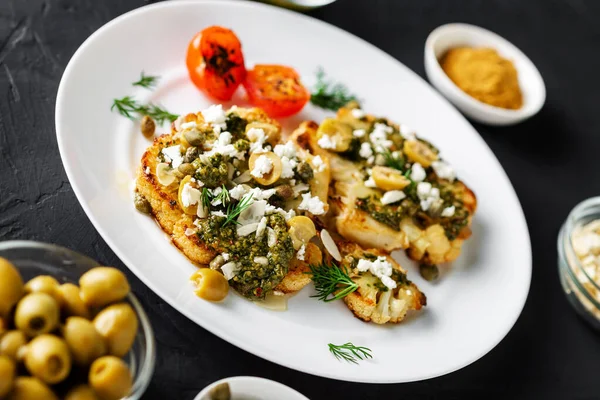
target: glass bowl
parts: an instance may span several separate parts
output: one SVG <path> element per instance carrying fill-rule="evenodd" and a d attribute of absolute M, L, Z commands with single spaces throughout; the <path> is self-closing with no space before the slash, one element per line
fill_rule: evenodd
<path fill-rule="evenodd" d="M 600 331 L 600 277 L 592 276 L 581 263 L 575 252 L 572 241 L 572 233 L 578 228 L 600 218 L 600 197 L 594 197 L 579 203 L 569 214 L 559 233 L 557 242 L 558 252 L 558 267 L 561 284 L 569 301 L 580 316 L 596 329 Z"/>
<path fill-rule="evenodd" d="M 0 243 L 0 256 L 12 262 L 18 269 L 25 282 L 38 275 L 51 275 L 61 283 L 69 282 L 77 283 L 81 275 L 93 267 L 100 266 L 97 262 L 88 257 L 65 248 L 54 245 L 31 241 L 5 241 Z M 126 298 L 135 311 L 139 321 L 139 329 L 132 348 L 124 358 L 131 370 L 133 378 L 133 388 L 130 394 L 122 400 L 135 400 L 140 399 L 150 382 L 154 370 L 155 360 L 155 346 L 154 335 L 148 317 L 133 292 Z"/>

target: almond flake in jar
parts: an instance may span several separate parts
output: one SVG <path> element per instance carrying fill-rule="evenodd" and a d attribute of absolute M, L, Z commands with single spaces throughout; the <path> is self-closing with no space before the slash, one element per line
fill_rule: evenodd
<path fill-rule="evenodd" d="M 577 279 L 593 298 L 600 302 L 600 291 L 597 285 L 600 285 L 600 218 L 581 226 L 576 227 L 571 234 L 571 242 L 575 255 L 580 263 L 575 262 L 572 256 L 568 258 L 569 267 L 573 270 Z M 600 311 L 595 308 L 579 291 L 573 291 L 586 307 L 600 320 Z"/>

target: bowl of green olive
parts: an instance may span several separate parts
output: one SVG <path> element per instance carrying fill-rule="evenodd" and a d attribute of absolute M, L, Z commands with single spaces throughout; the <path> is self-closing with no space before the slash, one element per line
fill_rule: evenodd
<path fill-rule="evenodd" d="M 124 274 L 116 268 L 99 266 L 94 260 L 70 250 L 58 246 L 30 241 L 0 241 L 0 399 L 15 400 L 43 399 L 52 400 L 131 400 L 141 398 L 149 383 L 154 370 L 155 354 L 154 336 L 148 317 L 134 295 Z"/>

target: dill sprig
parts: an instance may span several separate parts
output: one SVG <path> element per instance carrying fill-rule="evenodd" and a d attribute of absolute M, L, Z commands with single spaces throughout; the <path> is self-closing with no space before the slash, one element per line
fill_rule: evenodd
<path fill-rule="evenodd" d="M 201 203 L 203 207 L 207 210 L 210 210 L 210 208 L 212 200 L 212 195 L 211 191 L 208 188 L 204 187 L 202 188 L 201 197 Z"/>
<path fill-rule="evenodd" d="M 166 110 L 154 104 L 141 104 L 131 96 L 125 96 L 120 99 L 114 99 L 111 107 L 111 111 L 116 111 L 123 116 L 132 120 L 134 120 L 138 117 L 142 117 L 146 115 L 152 118 L 157 124 L 161 124 L 167 121 L 172 122 L 179 117 L 178 115 L 170 113 Z"/>
<path fill-rule="evenodd" d="M 223 228 L 230 223 L 239 224 L 236 219 L 240 214 L 251 206 L 254 201 L 252 194 L 245 194 L 242 198 L 237 204 L 230 203 L 226 210 L 227 217 L 222 226 Z"/>
<path fill-rule="evenodd" d="M 230 195 L 228 190 L 224 184 L 223 184 L 221 189 L 222 189 L 220 193 L 216 196 L 213 196 L 212 202 L 213 201 L 219 201 L 222 203 L 221 204 L 225 205 L 230 202 Z"/>
<path fill-rule="evenodd" d="M 405 162 L 404 161 L 401 157 L 396 158 L 394 155 L 399 153 L 391 153 L 389 149 L 385 149 L 383 153 L 381 153 L 384 157 L 386 166 L 396 169 L 400 171 L 404 171 Z"/>
<path fill-rule="evenodd" d="M 150 90 L 154 89 L 158 82 L 160 78 L 159 76 L 155 76 L 145 75 L 144 71 L 142 71 L 141 74 L 140 79 L 132 84 L 134 86 L 138 86 L 143 87 Z"/>
<path fill-rule="evenodd" d="M 351 101 L 356 101 L 357 97 L 350 93 L 349 89 L 346 86 L 339 82 L 335 83 L 327 79 L 326 75 L 322 67 L 319 67 L 316 73 L 317 81 L 310 100 L 312 104 L 321 108 L 336 111 Z"/>
<path fill-rule="evenodd" d="M 325 302 L 328 302 L 340 299 L 357 290 L 359 285 L 351 279 L 345 266 L 340 267 L 333 263 L 329 265 L 323 263 L 318 265 L 309 265 L 310 272 L 306 272 L 312 275 L 312 279 L 314 283 L 317 294 L 312 296 L 317 298 Z"/>
<path fill-rule="evenodd" d="M 342 361 L 342 360 L 356 364 L 358 364 L 357 360 L 365 360 L 371 358 L 373 358 L 371 352 L 373 352 L 369 348 L 360 346 L 356 346 L 350 342 L 340 345 L 335 345 L 331 343 L 328 344 L 329 350 L 338 360 Z"/>

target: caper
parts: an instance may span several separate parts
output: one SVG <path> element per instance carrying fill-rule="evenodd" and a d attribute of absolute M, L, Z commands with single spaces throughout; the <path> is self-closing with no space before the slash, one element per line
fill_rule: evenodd
<path fill-rule="evenodd" d="M 196 129 L 192 129 L 184 132 L 183 135 L 185 139 L 190 145 L 195 146 L 199 146 L 203 144 L 205 142 L 206 138 L 204 134 L 198 130 Z"/>
<path fill-rule="evenodd" d="M 61 298 L 61 302 L 63 310 L 66 316 L 78 316 L 89 319 L 90 317 L 90 312 L 87 306 L 83 302 L 81 298 L 79 287 L 71 283 L 66 283 L 58 287 L 59 298 Z"/>
<path fill-rule="evenodd" d="M 183 173 L 185 175 L 191 175 L 195 174 L 196 170 L 192 164 L 190 163 L 182 163 L 178 168 L 179 172 Z"/>
<path fill-rule="evenodd" d="M 222 255 L 218 255 L 209 263 L 209 267 L 214 270 L 216 270 L 220 268 L 225 262 L 224 258 Z"/>
<path fill-rule="evenodd" d="M 14 381 L 16 371 L 16 367 L 14 362 L 10 357 L 0 355 L 0 398 L 4 398 L 8 394 L 12 388 Z"/>
<path fill-rule="evenodd" d="M 24 291 L 24 287 L 22 279 L 16 267 L 6 259 L 0 257 L 0 316 L 7 316 L 13 307 L 23 295 Z"/>
<path fill-rule="evenodd" d="M 297 167 L 296 172 L 297 178 L 301 180 L 306 183 L 307 183 L 314 177 L 314 173 L 312 168 L 309 163 L 305 162 L 301 162 Z"/>
<path fill-rule="evenodd" d="M 56 336 L 48 334 L 39 335 L 29 343 L 27 352 L 24 358 L 25 365 L 30 374 L 49 384 L 55 384 L 61 382 L 69 375 L 71 368 L 71 357 L 68 346 L 64 340 Z"/>
<path fill-rule="evenodd" d="M 130 370 L 122 359 L 112 356 L 105 356 L 96 360 L 92 365 L 89 372 L 89 384 L 94 391 L 101 400 L 117 400 L 123 398 L 131 391 L 132 385 L 132 378 Z"/>
<path fill-rule="evenodd" d="M 285 184 L 286 185 L 281 185 L 276 187 L 276 194 L 280 197 L 285 200 L 292 198 L 294 194 L 293 188 L 289 185 Z"/>
<path fill-rule="evenodd" d="M 146 214 L 150 214 L 152 212 L 152 208 L 150 203 L 143 195 L 136 191 L 134 194 L 134 205 L 137 210 L 141 212 Z"/>
<path fill-rule="evenodd" d="M 66 400 L 98 400 L 98 398 L 92 389 L 88 385 L 84 384 L 79 384 L 81 385 L 76 386 L 69 391 L 64 398 Z"/>
<path fill-rule="evenodd" d="M 31 293 L 38 292 L 45 293 L 53 297 L 60 303 L 60 297 L 57 292 L 57 290 L 60 285 L 56 279 L 51 276 L 45 275 L 41 275 L 32 279 L 26 283 L 24 287 L 26 293 Z"/>
<path fill-rule="evenodd" d="M 25 376 L 15 378 L 12 390 L 6 400 L 58 400 L 58 398 L 49 387 L 40 380 L 38 378 Z"/>
<path fill-rule="evenodd" d="M 25 335 L 22 331 L 16 330 L 12 330 L 5 333 L 0 340 L 0 355 L 8 356 L 14 360 L 16 360 L 19 349 L 27 343 L 27 339 Z"/>
<path fill-rule="evenodd" d="M 83 366 L 90 365 L 96 359 L 106 354 L 106 345 L 102 336 L 96 330 L 91 321 L 80 317 L 68 317 L 62 332 L 66 343 L 72 355 L 74 363 Z"/>
<path fill-rule="evenodd" d="M 437 279 L 439 275 L 439 270 L 437 266 L 435 265 L 421 264 L 419 267 L 420 273 L 423 278 L 428 281 L 432 281 Z"/>
<path fill-rule="evenodd" d="M 52 297 L 45 293 L 32 293 L 25 296 L 17 305 L 14 319 L 16 327 L 27 335 L 31 337 L 50 332 L 58 326 L 59 318 L 59 307 L 57 301 Z"/>
<path fill-rule="evenodd" d="M 136 336 L 138 328 L 138 320 L 135 313 L 129 304 L 125 303 L 119 303 L 108 307 L 101 311 L 94 319 L 93 323 L 96 330 L 104 339 L 107 346 L 108 354 L 120 357 L 125 356 L 132 346 Z"/>
<path fill-rule="evenodd" d="M 126 277 L 122 272 L 115 268 L 111 267 L 97 267 L 91 269 L 82 275 L 79 281 L 82 300 L 89 307 L 101 307 L 111 303 L 119 301 L 124 299 L 130 291 L 130 287 Z"/>
<path fill-rule="evenodd" d="M 154 135 L 156 126 L 154 120 L 146 114 L 142 119 L 140 123 L 140 129 L 143 135 L 148 138 Z"/>
<path fill-rule="evenodd" d="M 187 148 L 185 154 L 182 160 L 186 163 L 191 163 L 196 159 L 199 157 L 199 151 L 197 147 L 193 146 Z"/>

